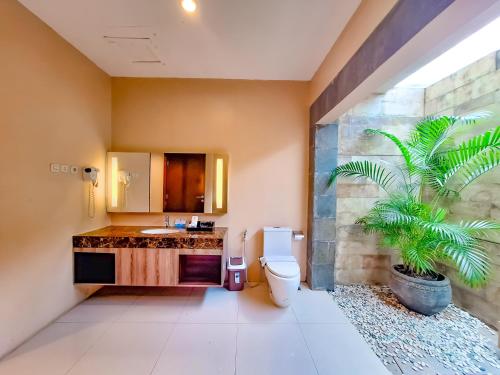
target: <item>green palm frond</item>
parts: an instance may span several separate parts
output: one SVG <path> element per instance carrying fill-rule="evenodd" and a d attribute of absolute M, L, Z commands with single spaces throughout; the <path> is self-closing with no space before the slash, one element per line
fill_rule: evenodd
<path fill-rule="evenodd" d="M 456 117 L 448 116 L 443 116 L 439 117 L 428 117 L 419 122 L 410 136 L 409 144 L 414 153 L 414 155 L 419 159 L 421 164 L 426 163 L 428 159 L 432 156 L 437 144 L 442 144 L 446 134 L 446 131 L 456 123 L 458 119 Z"/>
<path fill-rule="evenodd" d="M 459 124 L 468 125 L 475 125 L 481 120 L 488 118 L 492 116 L 492 112 L 490 111 L 478 111 L 476 112 L 471 114 L 459 116 L 455 116 L 455 117 L 458 121 Z"/>
<path fill-rule="evenodd" d="M 397 225 L 401 226 L 403 225 L 407 225 L 415 222 L 417 219 L 416 217 L 393 210 L 389 210 L 385 209 L 386 210 L 381 210 L 377 213 L 383 220 L 389 224 Z"/>
<path fill-rule="evenodd" d="M 354 162 L 349 162 L 334 169 L 331 173 L 328 182 L 329 187 L 333 184 L 337 177 L 349 177 L 360 178 L 364 177 L 369 179 L 376 183 L 387 191 L 389 187 L 395 179 L 395 175 L 378 164 L 368 161 L 352 161 Z"/>
<path fill-rule="evenodd" d="M 494 222 L 483 220 L 477 220 L 473 221 L 469 221 L 467 222 L 461 221 L 459 225 L 471 236 L 483 236 L 488 235 L 489 231 L 494 230 L 500 230 L 500 224 Z"/>
<path fill-rule="evenodd" d="M 453 190 L 460 192 L 478 178 L 496 167 L 500 165 L 500 150 L 492 149 L 484 152 L 476 156 L 461 168 L 459 170 L 447 184 L 451 186 Z"/>
<path fill-rule="evenodd" d="M 429 117 L 425 118 L 417 124 L 410 137 L 408 144 L 416 157 L 422 165 L 426 165 L 443 147 L 453 145 L 453 140 L 452 135 L 459 125 L 475 125 L 479 120 L 489 116 L 489 112 L 481 112 L 467 116 L 451 116 Z"/>
<path fill-rule="evenodd" d="M 397 137 L 391 133 L 376 129 L 366 129 L 365 132 L 366 134 L 375 135 L 380 135 L 384 136 L 392 141 L 399 149 L 404 159 L 409 172 L 412 173 L 414 166 L 411 159 L 411 155 L 408 149 L 404 143 Z"/>
<path fill-rule="evenodd" d="M 461 245 L 451 242 L 442 242 L 440 245 L 441 250 L 445 255 L 457 268 L 460 277 L 465 284 L 475 288 L 483 285 L 487 282 L 490 270 L 490 263 L 488 255 L 476 241 L 465 245 Z"/>
<path fill-rule="evenodd" d="M 427 222 L 422 220 L 419 224 L 425 229 L 435 234 L 438 239 L 453 241 L 455 244 L 465 245 L 472 240 L 471 236 L 459 226 L 457 225 L 446 223 Z"/>
<path fill-rule="evenodd" d="M 442 196 L 458 196 L 458 192 L 445 185 L 445 181 L 442 173 L 438 171 L 430 169 L 419 171 L 422 179 L 422 183 L 430 187 L 433 191 L 438 192 Z"/>
<path fill-rule="evenodd" d="M 423 251 L 416 247 L 410 247 L 402 252 L 402 259 L 405 264 L 410 264 L 413 271 L 419 274 L 426 274 L 434 272 L 436 268 L 435 263 L 435 257 L 433 257 L 432 253 L 427 251 Z"/>
<path fill-rule="evenodd" d="M 462 143 L 455 149 L 449 150 L 443 153 L 441 161 L 446 172 L 443 177 L 445 181 L 452 177 L 459 169 L 476 156 L 486 150 L 500 150 L 500 126 L 476 136 Z"/>
<path fill-rule="evenodd" d="M 439 223 L 444 221 L 448 212 L 446 209 L 438 207 L 433 211 L 430 214 L 430 220 L 433 222 Z"/>
<path fill-rule="evenodd" d="M 393 196 L 391 200 L 383 202 L 379 202 L 372 210 L 374 215 L 378 217 L 384 222 L 391 225 L 396 225 L 401 226 L 410 224 L 415 223 L 419 220 L 418 213 L 413 210 L 409 207 L 411 204 L 410 202 L 406 205 L 399 199 Z"/>

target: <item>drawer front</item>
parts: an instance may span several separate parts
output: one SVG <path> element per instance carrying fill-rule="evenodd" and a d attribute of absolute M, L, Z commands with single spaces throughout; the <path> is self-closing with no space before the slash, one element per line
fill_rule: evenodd
<path fill-rule="evenodd" d="M 178 277 L 178 251 L 175 249 L 124 248 L 117 250 L 117 285 L 152 286 L 173 286 L 177 285 Z"/>

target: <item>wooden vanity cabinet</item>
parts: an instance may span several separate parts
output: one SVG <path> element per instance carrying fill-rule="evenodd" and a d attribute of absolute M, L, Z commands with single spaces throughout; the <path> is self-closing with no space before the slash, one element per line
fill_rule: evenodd
<path fill-rule="evenodd" d="M 131 286 L 223 286 L 226 271 L 225 252 L 219 249 L 174 249 L 152 248 L 75 248 L 75 284 L 84 284 L 114 285 Z M 98 258 L 97 262 L 92 259 L 92 263 L 79 263 L 77 254 L 110 254 L 114 255 L 114 270 L 112 271 L 107 267 L 109 273 L 114 271 L 114 283 L 111 275 L 99 276 L 98 271 L 86 270 L 92 275 L 82 279 L 77 276 L 82 273 L 79 267 L 85 267 L 102 268 Z M 103 257 L 102 263 L 109 262 L 107 257 Z"/>
<path fill-rule="evenodd" d="M 224 227 L 216 229 L 215 233 L 194 233 L 183 232 L 165 236 L 153 237 L 142 237 L 142 227 L 116 227 L 112 226 L 79 235 L 73 237 L 74 267 L 74 284 L 81 284 L 135 286 L 215 286 L 223 286 L 226 273 L 227 243 L 227 231 Z M 153 243 L 155 247 L 144 247 Z"/>

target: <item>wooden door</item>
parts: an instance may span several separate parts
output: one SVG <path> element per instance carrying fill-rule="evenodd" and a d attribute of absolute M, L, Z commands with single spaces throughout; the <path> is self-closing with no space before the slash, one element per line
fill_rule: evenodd
<path fill-rule="evenodd" d="M 163 212 L 169 212 L 204 213 L 205 177 L 205 154 L 177 154 L 169 153 L 165 154 L 164 171 L 164 199 Z"/>

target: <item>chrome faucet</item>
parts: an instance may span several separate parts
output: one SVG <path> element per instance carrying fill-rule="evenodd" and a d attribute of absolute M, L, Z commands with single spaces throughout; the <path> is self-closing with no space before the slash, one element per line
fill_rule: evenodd
<path fill-rule="evenodd" d="M 165 215 L 164 219 L 164 223 L 167 228 L 170 226 L 169 221 L 169 215 Z"/>

